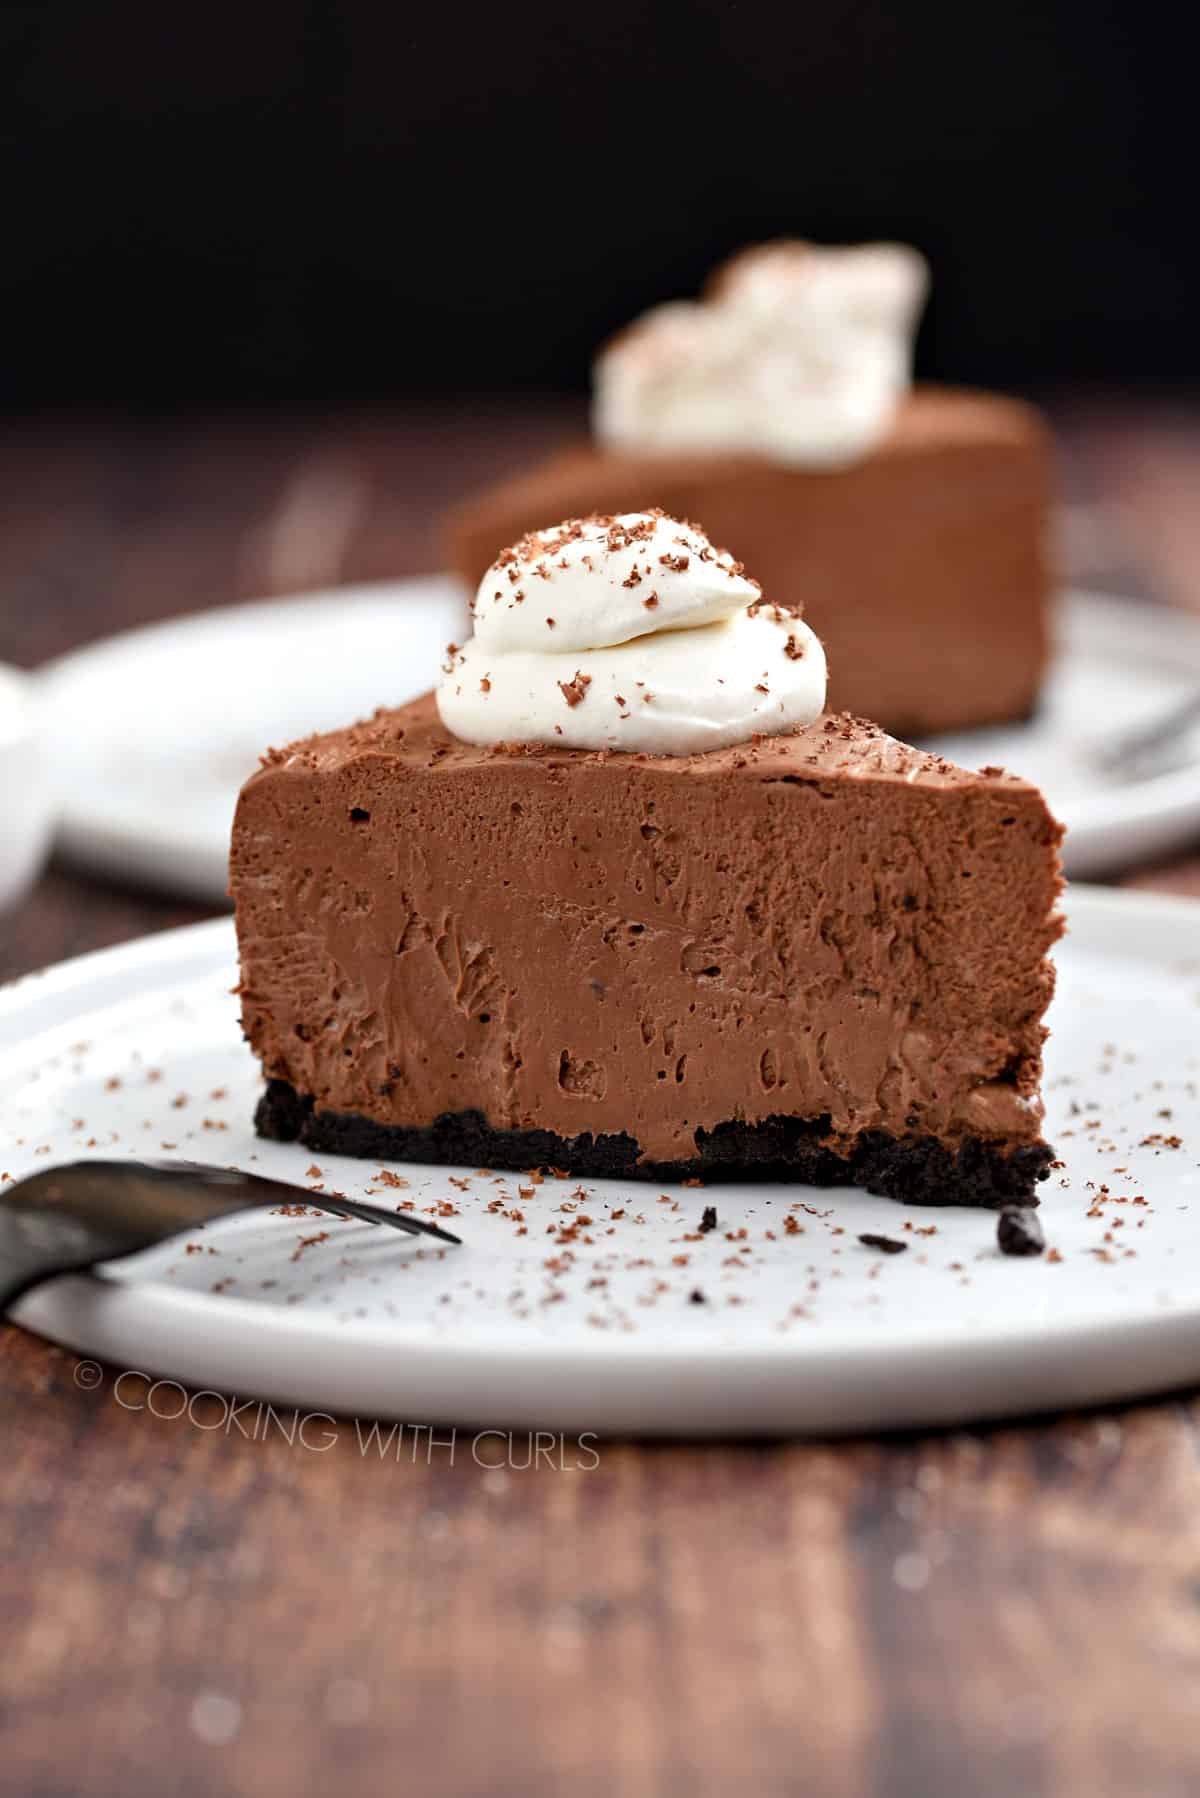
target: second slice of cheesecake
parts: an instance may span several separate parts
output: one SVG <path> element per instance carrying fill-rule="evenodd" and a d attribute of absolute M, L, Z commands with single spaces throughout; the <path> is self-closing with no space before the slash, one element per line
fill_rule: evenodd
<path fill-rule="evenodd" d="M 1050 454 L 1047 429 L 1031 407 L 996 395 L 923 387 L 905 397 L 881 443 L 851 466 L 832 470 L 789 467 L 760 455 L 695 450 L 647 451 L 580 442 L 462 502 L 446 522 L 449 566 L 474 588 L 501 543 L 511 542 L 544 519 L 658 506 L 677 516 L 700 518 L 716 541 L 728 543 L 777 602 L 799 604 L 827 650 L 832 705 L 876 719 L 908 737 L 996 724 L 1031 713 L 1048 656 Z"/>

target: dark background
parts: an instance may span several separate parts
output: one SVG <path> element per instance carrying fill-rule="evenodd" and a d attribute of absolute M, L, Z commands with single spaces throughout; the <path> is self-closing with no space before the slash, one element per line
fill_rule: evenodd
<path fill-rule="evenodd" d="M 893 0 L 698 0 L 370 5 L 244 0 L 240 7 L 147 0 L 5 0 L 0 7 L 0 127 L 7 137 L 0 405 L 91 404 L 170 408 L 186 404 L 384 400 L 418 390 L 583 385 L 594 343 L 648 303 L 694 291 L 710 263 L 742 242 L 793 231 L 832 241 L 891 234 L 918 243 L 934 262 L 936 284 L 919 351 L 924 373 L 1017 386 L 1067 380 L 1188 380 L 1197 373 L 1198 268 L 1189 137 L 1192 67 L 1164 9 L 1078 0 L 932 6 Z"/>

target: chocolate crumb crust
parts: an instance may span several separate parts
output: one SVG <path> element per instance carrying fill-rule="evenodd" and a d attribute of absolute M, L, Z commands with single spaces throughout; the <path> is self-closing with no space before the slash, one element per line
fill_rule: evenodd
<path fill-rule="evenodd" d="M 1006 1255 L 1022 1257 L 1040 1255 L 1045 1249 L 1045 1239 L 1040 1220 L 1032 1210 L 1021 1206 L 1007 1205 L 1001 1209 L 997 1224 L 997 1240 L 999 1249 Z"/>
<path fill-rule="evenodd" d="M 880 1233 L 859 1233 L 858 1240 L 864 1246 L 878 1250 L 889 1255 L 896 1255 L 907 1251 L 908 1244 L 904 1241 L 881 1234 Z"/>
<path fill-rule="evenodd" d="M 696 1133 L 697 1158 L 673 1162 L 639 1161 L 639 1143 L 627 1133 L 566 1138 L 548 1130 L 497 1130 L 477 1111 L 446 1113 L 424 1128 L 385 1124 L 358 1115 L 322 1110 L 283 1079 L 270 1079 L 255 1112 L 258 1135 L 322 1152 L 376 1160 L 487 1167 L 517 1171 L 549 1165 L 565 1168 L 572 1177 L 631 1178 L 674 1184 L 700 1174 L 706 1182 L 793 1182 L 822 1187 L 852 1185 L 911 1204 L 970 1206 L 991 1209 L 1037 1205 L 1036 1184 L 1047 1177 L 1054 1151 L 1041 1140 L 1005 1152 L 979 1138 L 966 1138 L 955 1151 L 932 1137 L 899 1138 L 880 1131 L 863 1132 L 849 1155 L 838 1154 L 821 1141 L 830 1128 L 828 1116 L 809 1120 L 777 1115 L 753 1125 L 733 1120 Z"/>

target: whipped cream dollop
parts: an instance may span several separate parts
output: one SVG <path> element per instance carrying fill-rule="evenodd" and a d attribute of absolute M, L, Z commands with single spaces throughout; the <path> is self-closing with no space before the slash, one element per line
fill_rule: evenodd
<path fill-rule="evenodd" d="M 531 534 L 499 557 L 482 579 L 474 604 L 474 634 L 464 646 L 451 645 L 436 701 L 444 725 L 457 738 L 480 745 L 517 741 L 677 755 L 710 750 L 813 721 L 824 707 L 826 671 L 822 645 L 796 614 L 767 602 L 739 565 L 694 527 L 653 511 L 573 521 Z"/>
<path fill-rule="evenodd" d="M 760 453 L 794 466 L 835 467 L 859 459 L 884 436 L 899 401 L 910 385 L 913 341 L 928 285 L 927 265 L 917 251 L 896 243 L 830 248 L 784 240 L 745 251 L 717 270 L 703 300 L 659 305 L 636 321 L 603 350 L 595 363 L 593 421 L 597 439 L 616 448 L 651 450 L 730 450 Z"/>

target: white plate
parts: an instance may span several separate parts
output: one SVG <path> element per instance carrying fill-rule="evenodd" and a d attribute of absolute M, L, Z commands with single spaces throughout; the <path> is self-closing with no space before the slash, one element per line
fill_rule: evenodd
<path fill-rule="evenodd" d="M 380 705 L 400 705 L 435 684 L 447 644 L 466 630 L 466 602 L 460 589 L 446 577 L 365 585 L 208 611 L 123 634 L 73 652 L 45 671 L 62 802 L 60 838 L 64 850 L 87 866 L 219 903 L 226 898 L 229 830 L 238 789 L 266 748 L 368 716 Z"/>
<path fill-rule="evenodd" d="M 38 678 L 0 663 L 0 909 L 16 901 L 34 881 L 49 846 L 54 822 L 54 795 L 46 743 L 46 722 Z"/>
<path fill-rule="evenodd" d="M 92 1277 L 65 1278 L 26 1298 L 16 1313 L 25 1325 L 126 1371 L 171 1375 L 226 1395 L 360 1418 L 574 1432 L 715 1433 L 827 1432 L 936 1423 L 1128 1397 L 1200 1378 L 1200 907 L 1185 901 L 1075 889 L 1063 948 L 1046 1077 L 1050 1133 L 1066 1163 L 1043 1188 L 1043 1223 L 1060 1260 L 1007 1260 L 994 1247 L 995 1218 L 981 1211 L 913 1209 L 849 1190 L 736 1186 L 671 1191 L 635 1183 L 546 1181 L 520 1197 L 521 1177 L 405 1166 L 406 1193 L 379 1182 L 377 1166 L 256 1141 L 249 1125 L 259 1079 L 236 1028 L 232 927 L 224 919 L 63 965 L 0 994 L 0 1062 L 5 1170 L 13 1175 L 83 1154 L 171 1154 L 233 1163 L 385 1202 L 452 1203 L 463 1249 L 430 1249 L 353 1222 L 252 1215 L 156 1251 Z M 908 1252 L 887 1258 L 858 1244 L 864 1229 L 906 1238 Z M 699 1238 L 692 1227 L 704 1203 L 716 1203 L 722 1229 Z M 118 1389 L 131 1403 L 146 1402 L 147 1382 L 133 1378 Z"/>
<path fill-rule="evenodd" d="M 1193 732 L 1191 761 L 1174 771 L 1129 784 L 1114 783 L 1092 767 L 1088 754 L 1116 731 L 1149 723 L 1167 714 L 1200 687 L 1200 621 L 1184 613 L 1096 594 L 1070 593 L 1061 601 L 1057 624 L 1058 649 L 1033 720 L 1023 725 L 941 736 L 927 746 L 966 766 L 1003 765 L 1037 783 L 1068 830 L 1063 861 L 1072 878 L 1089 877 L 1141 862 L 1188 841 L 1200 830 L 1200 731 Z"/>
<path fill-rule="evenodd" d="M 465 596 L 449 579 L 430 577 L 213 611 L 125 635 L 75 652 L 49 671 L 55 742 L 62 760 L 63 844 L 73 856 L 107 872 L 140 878 L 215 901 L 224 899 L 229 828 L 237 789 L 265 747 L 405 701 L 435 682 L 445 644 L 465 628 Z M 1028 725 L 937 740 L 935 747 L 972 767 L 996 762 L 1037 780 L 1069 829 L 1066 857 L 1069 873 L 1085 876 L 1164 851 L 1200 828 L 1200 759 L 1182 771 L 1121 788 L 1102 779 L 1087 765 L 1088 746 L 1117 727 L 1160 715 L 1200 682 L 1200 623 L 1180 615 L 1094 595 L 1074 594 L 1060 608 L 1060 649 L 1036 719 Z"/>

